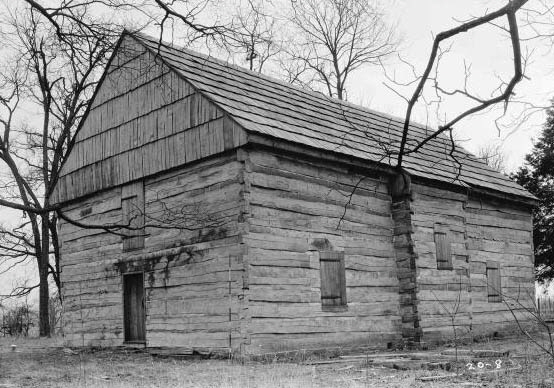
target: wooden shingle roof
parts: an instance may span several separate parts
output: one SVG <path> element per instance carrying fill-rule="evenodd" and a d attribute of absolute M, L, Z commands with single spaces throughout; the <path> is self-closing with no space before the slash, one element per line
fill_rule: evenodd
<path fill-rule="evenodd" d="M 195 52 L 160 43 L 154 38 L 139 34 L 124 33 L 121 38 L 78 129 L 70 151 L 61 169 L 59 178 L 49 197 L 52 204 L 62 203 L 130 182 L 253 142 L 260 142 L 311 154 L 326 153 L 335 157 L 350 158 L 353 163 L 392 172 L 401 137 L 403 120 L 303 89 Z M 403 168 L 412 175 L 428 181 L 442 182 L 465 188 L 478 189 L 533 203 L 533 196 L 506 176 L 495 171 L 459 146 L 452 150 L 450 139 L 440 135 L 416 152 L 405 156 Z M 409 133 L 408 147 L 424 139 L 433 130 L 414 123 Z"/>
<path fill-rule="evenodd" d="M 157 55 L 168 65 L 205 96 L 226 112 L 249 133 L 255 133 L 323 150 L 347 155 L 376 163 L 393 166 L 401 137 L 403 121 L 394 117 L 296 87 L 291 85 L 195 52 L 166 44 L 160 44 L 158 40 L 142 34 L 134 34 L 135 39 Z M 496 171 L 459 146 L 452 152 L 450 139 L 440 136 L 427 144 L 416 153 L 404 157 L 404 169 L 414 176 L 475 188 L 482 188 L 529 199 L 534 198 L 530 193 L 504 175 Z M 411 127 L 408 144 L 416 144 L 434 130 L 414 123 Z"/>

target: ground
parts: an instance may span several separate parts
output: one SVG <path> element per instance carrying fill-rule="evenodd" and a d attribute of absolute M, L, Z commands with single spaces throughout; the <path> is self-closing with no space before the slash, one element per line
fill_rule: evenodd
<path fill-rule="evenodd" d="M 458 363 L 455 363 L 455 347 L 442 347 L 424 351 L 364 352 L 352 354 L 336 355 L 299 355 L 285 361 L 268 356 L 265 360 L 244 362 L 225 359 L 173 358 L 155 356 L 134 349 L 70 349 L 62 347 L 62 340 L 56 339 L 43 340 L 0 338 L 0 387 L 104 387 L 108 388 L 174 387 L 385 387 L 527 387 L 554 388 L 554 365 L 540 350 L 522 339 L 487 340 L 483 342 L 458 347 Z"/>

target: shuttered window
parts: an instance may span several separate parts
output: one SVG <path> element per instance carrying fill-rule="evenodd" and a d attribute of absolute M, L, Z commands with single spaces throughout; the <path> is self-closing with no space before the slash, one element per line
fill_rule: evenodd
<path fill-rule="evenodd" d="M 486 269 L 487 285 L 488 298 L 488 302 L 502 302 L 501 290 L 501 284 L 500 265 L 496 262 L 492 262 L 488 261 Z"/>
<path fill-rule="evenodd" d="M 129 229 L 124 229 L 123 232 L 125 235 L 123 238 L 123 251 L 129 251 L 137 249 L 142 249 L 144 246 L 144 189 L 142 181 L 127 185 L 122 188 L 122 203 L 121 201 L 123 215 L 122 220 L 123 224 L 129 226 Z"/>
<path fill-rule="evenodd" d="M 437 227 L 434 234 L 434 238 L 436 249 L 437 268 L 442 269 L 449 270 L 453 268 L 452 263 L 451 244 L 449 234 L 443 229 L 437 230 Z"/>
<path fill-rule="evenodd" d="M 321 298 L 323 306 L 346 306 L 347 303 L 346 292 L 345 263 L 344 262 L 344 252 L 328 251 L 320 251 L 320 266 L 321 288 Z"/>

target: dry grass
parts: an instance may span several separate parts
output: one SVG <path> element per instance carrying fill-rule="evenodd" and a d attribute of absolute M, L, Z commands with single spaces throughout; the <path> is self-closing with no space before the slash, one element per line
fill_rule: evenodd
<path fill-rule="evenodd" d="M 513 371 L 502 369 L 498 372 L 484 373 L 466 370 L 464 360 L 459 363 L 460 370 L 464 372 L 459 376 L 440 381 L 422 382 L 417 379 L 422 376 L 445 374 L 443 371 L 410 370 L 402 371 L 358 363 L 307 365 L 289 362 L 243 363 L 228 360 L 166 359 L 153 357 L 146 353 L 106 349 L 100 350 L 90 350 L 74 353 L 65 351 L 57 340 L 32 340 L 0 339 L 0 387 L 104 387 L 108 388 L 163 387 L 303 387 L 461 387 L 554 387 L 554 376 L 553 367 L 545 357 L 531 357 L 538 352 L 523 341 L 496 341 L 478 345 L 479 349 L 509 350 L 528 356 L 513 360 L 522 367 Z M 12 343 L 17 345 L 17 351 L 10 350 Z"/>

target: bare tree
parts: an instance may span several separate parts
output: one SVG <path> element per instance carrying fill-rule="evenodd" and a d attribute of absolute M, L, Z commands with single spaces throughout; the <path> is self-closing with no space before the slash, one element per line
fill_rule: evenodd
<path fill-rule="evenodd" d="M 289 61 L 300 63 L 295 67 L 302 70 L 294 77 L 288 77 L 294 80 L 299 79 L 312 78 L 319 84 L 324 86 L 329 96 L 341 99 L 346 99 L 346 82 L 352 73 L 364 65 L 377 65 L 390 54 L 396 51 L 398 43 L 392 29 L 385 23 L 382 12 L 378 7 L 367 0 L 309 0 L 299 1 L 291 0 L 292 14 L 290 20 L 295 28 L 291 46 L 288 51 Z"/>
<path fill-rule="evenodd" d="M 14 265 L 31 257 L 36 260 L 39 277 L 38 284 L 16 288 L 14 295 L 27 295 L 32 289 L 39 288 L 39 330 L 42 337 L 50 334 L 48 312 L 49 292 L 48 279 L 51 275 L 58 288 L 60 287 L 59 270 L 60 258 L 56 227 L 57 217 L 48 201 L 48 194 L 56 183 L 61 165 L 65 157 L 77 125 L 85 110 L 99 77 L 98 71 L 102 68 L 114 43 L 115 33 L 107 34 L 108 24 L 101 27 L 102 34 L 93 34 L 91 29 L 101 25 L 92 23 L 85 27 L 86 16 L 80 11 L 73 16 L 82 22 L 71 19 L 56 27 L 47 22 L 33 9 L 23 9 L 23 16 L 16 16 L 15 12 L 4 21 L 7 26 L 3 41 L 15 52 L 0 80 L 0 123 L 2 131 L 0 138 L 0 158 L 6 171 L 0 183 L 4 188 L 0 205 L 22 211 L 27 220 L 11 229 L 2 229 L 2 249 L 9 254 Z M 40 119 L 33 121 L 18 120 L 25 108 L 30 106 L 38 110 Z"/>
<path fill-rule="evenodd" d="M 218 20 L 212 20 L 209 24 L 199 21 L 206 12 L 205 11 L 212 2 L 212 0 L 182 0 L 178 1 L 172 0 L 152 0 L 157 11 L 161 12 L 156 21 L 159 27 L 160 35 L 160 40 L 163 37 L 165 28 L 169 25 L 172 30 L 177 29 L 184 31 L 184 35 L 188 37 L 189 41 L 193 41 L 200 38 L 217 39 L 224 35 L 231 34 L 232 32 L 231 28 Z M 118 0 L 110 0 L 111 4 Z M 148 0 L 144 3 L 150 3 Z M 179 27 L 184 25 L 184 28 Z"/>
<path fill-rule="evenodd" d="M 449 133 L 451 144 L 450 156 L 455 159 L 454 153 L 456 146 L 452 132 L 455 125 L 465 118 L 500 103 L 504 103 L 504 112 L 513 96 L 515 86 L 522 80 L 524 73 L 524 61 L 521 50 L 519 30 L 516 14 L 529 0 L 508 0 L 506 5 L 495 11 L 462 23 L 456 27 L 442 32 L 435 36 L 431 51 L 423 74 L 407 85 L 416 84 L 415 89 L 410 98 L 404 98 L 407 104 L 402 136 L 398 152 L 397 167 L 400 171 L 405 156 L 417 152 L 429 142 L 445 132 Z M 466 68 L 466 82 L 462 88 L 447 90 L 440 86 L 438 79 L 440 60 L 445 51 L 441 47 L 441 43 L 453 38 L 458 35 L 491 23 L 495 23 L 505 16 L 507 20 L 507 27 L 502 28 L 509 34 L 513 57 L 513 74 L 509 81 L 502 80 L 490 97 L 482 97 L 470 91 L 467 86 L 467 65 Z M 471 107 L 457 114 L 453 118 L 445 120 L 437 129 L 421 140 L 409 139 L 412 112 L 416 104 L 422 97 L 424 88 L 428 82 L 432 82 L 435 93 L 440 101 L 449 96 L 461 96 L 473 103 Z"/>
<path fill-rule="evenodd" d="M 240 3 L 236 12 L 232 19 L 230 31 L 228 33 L 221 36 L 222 44 L 225 50 L 231 55 L 240 55 L 241 60 L 247 63 L 249 69 L 261 73 L 264 66 L 268 60 L 278 54 L 281 50 L 276 31 L 276 21 L 264 7 L 264 2 L 257 0 L 246 0 L 246 4 Z M 266 6 L 271 2 L 265 2 Z"/>
<path fill-rule="evenodd" d="M 554 41 L 554 7 L 549 0 L 535 0 L 522 7 L 518 15 L 520 27 L 520 42 L 533 44 L 532 49 L 526 55 L 528 62 L 532 62 L 540 57 L 547 58 L 553 54 L 552 48 Z M 495 123 L 499 133 L 504 132 L 510 134 L 522 128 L 532 126 L 541 126 L 537 122 L 537 116 L 542 117 L 550 106 L 551 90 L 546 90 L 541 102 L 536 96 L 537 88 L 532 90 L 535 96 L 513 95 L 510 102 L 512 108 L 509 115 L 504 114 L 498 117 Z M 509 33 L 508 29 L 499 23 L 492 22 L 490 23 L 502 31 Z M 538 79 L 546 74 L 533 74 L 529 72 L 528 76 Z M 553 69 L 548 68 L 548 73 Z M 538 119 L 542 122 L 542 118 Z"/>
<path fill-rule="evenodd" d="M 201 38 L 214 39 L 231 32 L 230 27 L 216 20 L 203 21 L 209 13 L 205 10 L 213 3 L 218 3 L 212 0 L 80 0 L 60 1 L 24 0 L 26 4 L 46 19 L 54 28 L 60 40 L 64 40 L 68 34 L 65 29 L 66 25 L 77 25 L 85 32 L 92 36 L 99 34 L 104 29 L 121 31 L 123 25 L 130 29 L 129 20 L 140 19 L 139 26 L 132 29 L 139 30 L 147 26 L 157 26 L 161 42 L 165 34 L 178 32 L 180 37 L 186 38 L 189 43 Z M 112 21 L 111 25 L 105 23 L 98 18 L 82 17 L 95 14 L 99 15 L 105 13 L 110 14 L 120 19 L 116 22 Z"/>
<path fill-rule="evenodd" d="M 502 148 L 501 144 L 494 144 L 490 143 L 482 146 L 477 150 L 477 157 L 489 166 L 499 172 L 506 173 L 505 156 L 504 152 Z"/>

